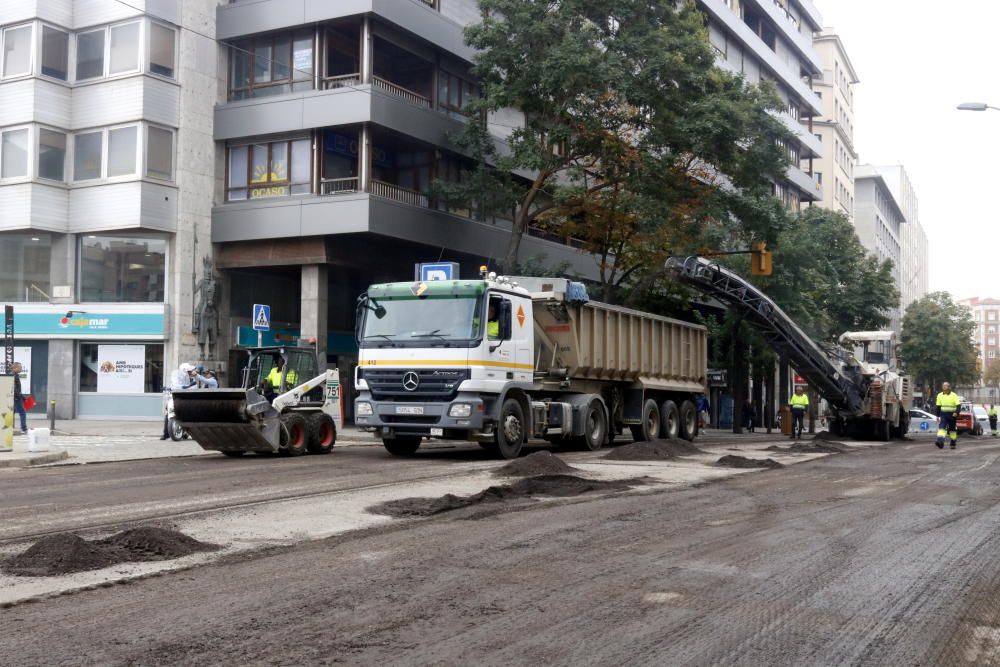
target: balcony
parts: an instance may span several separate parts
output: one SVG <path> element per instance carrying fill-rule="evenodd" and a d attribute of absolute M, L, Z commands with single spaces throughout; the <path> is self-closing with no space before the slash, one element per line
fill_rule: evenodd
<path fill-rule="evenodd" d="M 805 34 L 800 31 L 798 23 L 785 8 L 775 0 L 754 0 L 759 8 L 767 15 L 783 37 L 792 44 L 798 53 L 811 67 L 814 75 L 819 76 L 823 70 L 823 62 L 813 47 L 811 36 L 811 30 Z"/>
<path fill-rule="evenodd" d="M 800 199 L 803 201 L 811 201 L 813 202 L 822 201 L 823 197 L 822 186 L 811 176 L 794 165 L 788 168 L 786 175 L 789 181 L 800 193 Z"/>

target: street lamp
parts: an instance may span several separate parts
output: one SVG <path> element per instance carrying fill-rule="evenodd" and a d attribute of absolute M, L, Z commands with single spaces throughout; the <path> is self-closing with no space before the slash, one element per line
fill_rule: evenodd
<path fill-rule="evenodd" d="M 986 111 L 987 109 L 1000 110 L 1000 108 L 989 105 L 985 103 L 977 102 L 971 102 L 958 105 L 957 109 L 964 111 Z"/>

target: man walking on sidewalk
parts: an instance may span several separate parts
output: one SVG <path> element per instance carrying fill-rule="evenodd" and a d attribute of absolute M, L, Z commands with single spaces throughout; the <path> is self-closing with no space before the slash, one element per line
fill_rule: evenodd
<path fill-rule="evenodd" d="M 957 394 L 951 391 L 951 384 L 945 381 L 942 385 L 942 391 L 937 395 L 936 402 L 937 413 L 939 418 L 939 427 L 937 433 L 936 446 L 943 450 L 946 436 L 950 438 L 950 449 L 956 449 L 958 435 L 956 418 L 960 405 L 960 400 Z"/>
<path fill-rule="evenodd" d="M 15 362 L 12 367 L 14 378 L 14 413 L 20 417 L 20 432 L 22 435 L 27 433 L 26 418 L 26 411 L 24 405 L 24 397 L 22 390 L 20 379 L 20 375 L 23 370 L 21 363 Z"/>

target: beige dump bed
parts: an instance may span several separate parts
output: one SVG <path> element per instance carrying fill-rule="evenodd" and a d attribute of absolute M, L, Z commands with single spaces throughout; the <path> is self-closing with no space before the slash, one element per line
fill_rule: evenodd
<path fill-rule="evenodd" d="M 644 388 L 690 392 L 704 392 L 707 361 L 707 332 L 702 326 L 598 302 L 575 303 L 568 300 L 565 291 L 557 289 L 550 291 L 532 293 L 536 337 L 535 362 L 536 372 L 578 380 L 621 381 L 641 384 Z"/>

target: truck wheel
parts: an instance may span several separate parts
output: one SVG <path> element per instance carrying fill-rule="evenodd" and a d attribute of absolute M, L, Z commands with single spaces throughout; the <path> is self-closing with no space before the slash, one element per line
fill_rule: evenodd
<path fill-rule="evenodd" d="M 664 400 L 660 406 L 661 426 L 660 430 L 662 438 L 669 439 L 678 439 L 681 435 L 681 422 L 680 413 L 675 403 L 670 400 Z"/>
<path fill-rule="evenodd" d="M 310 416 L 307 421 L 308 451 L 313 454 L 328 454 L 332 449 L 336 441 L 336 426 L 332 418 L 325 413 L 320 412 Z"/>
<path fill-rule="evenodd" d="M 607 438 L 608 423 L 603 405 L 598 400 L 594 400 L 585 407 L 582 414 L 584 431 L 583 435 L 572 439 L 572 443 L 576 448 L 588 451 L 597 451 L 603 446 Z"/>
<path fill-rule="evenodd" d="M 168 432 L 172 441 L 178 442 L 184 438 L 185 434 L 183 427 L 180 424 L 175 418 L 170 418 L 168 421 Z"/>
<path fill-rule="evenodd" d="M 281 416 L 281 427 L 279 431 L 279 443 L 282 453 L 289 456 L 301 456 L 307 452 L 307 442 L 306 421 L 303 415 L 294 412 Z"/>
<path fill-rule="evenodd" d="M 685 400 L 681 404 L 679 414 L 680 437 L 689 441 L 693 441 L 697 435 L 698 421 L 697 411 L 693 402 Z"/>
<path fill-rule="evenodd" d="M 418 436 L 399 436 L 392 439 L 383 439 L 383 444 L 386 450 L 391 454 L 395 456 L 411 456 L 418 450 L 422 442 L 422 438 Z"/>
<path fill-rule="evenodd" d="M 643 404 L 642 415 L 642 423 L 638 425 L 631 425 L 630 428 L 635 442 L 656 440 L 659 437 L 661 428 L 661 416 L 660 411 L 655 401 L 651 399 L 647 399 Z"/>
<path fill-rule="evenodd" d="M 526 432 L 524 412 L 519 402 L 511 397 L 504 401 L 501 410 L 496 435 L 496 443 L 497 451 L 503 459 L 512 459 L 518 456 L 522 448 Z"/>

